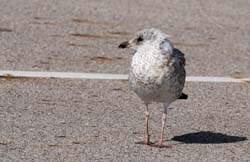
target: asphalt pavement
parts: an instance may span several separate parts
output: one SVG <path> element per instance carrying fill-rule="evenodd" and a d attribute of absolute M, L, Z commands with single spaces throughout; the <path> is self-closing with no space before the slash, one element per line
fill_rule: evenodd
<path fill-rule="evenodd" d="M 16 78 L 0 78 L 0 162 L 41 161 L 61 162 L 90 161 L 122 161 L 137 162 L 148 161 L 207 162 L 236 161 L 245 162 L 250 161 L 250 111 L 250 83 L 209 83 L 187 82 L 183 91 L 189 95 L 189 100 L 180 100 L 172 104 L 167 117 L 165 143 L 171 145 L 171 148 L 159 148 L 136 144 L 143 139 L 144 121 L 143 114 L 145 107 L 136 95 L 128 89 L 127 81 L 121 81 L 66 79 Z M 187 64 L 186 68 L 188 76 L 217 76 L 250 77 L 250 0 L 216 0 L 204 1 L 196 0 L 184 1 L 178 0 L 174 1 L 152 0 L 139 1 L 119 0 L 92 1 L 82 0 L 46 0 L 42 1 L 34 0 L 19 1 L 15 0 L 2 0 L 0 4 L 0 70 L 52 71 L 65 72 L 84 72 L 128 74 L 131 52 L 117 49 L 120 42 L 127 40 L 138 30 L 154 27 L 162 30 L 169 34 L 174 45 L 186 54 Z M 162 105 L 154 104 L 149 106 L 152 113 L 150 121 L 150 130 L 153 141 L 158 141 L 160 132 Z"/>

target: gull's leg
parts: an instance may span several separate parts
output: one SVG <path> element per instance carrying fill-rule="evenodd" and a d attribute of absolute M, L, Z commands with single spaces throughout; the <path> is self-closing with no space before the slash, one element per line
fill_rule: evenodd
<path fill-rule="evenodd" d="M 169 147 L 164 145 L 164 146 L 163 145 L 164 130 L 166 121 L 167 109 L 169 105 L 170 104 L 166 104 L 165 102 L 164 107 L 164 111 L 162 117 L 162 124 L 160 138 L 159 142 L 156 143 L 157 146 L 162 147 L 167 147 Z"/>
<path fill-rule="evenodd" d="M 146 145 L 147 143 L 147 145 L 150 144 L 150 139 L 149 130 L 148 123 L 150 114 L 148 110 L 148 105 L 146 102 L 145 106 L 146 104 L 145 118 L 145 124 L 146 128 L 144 141 Z"/>
<path fill-rule="evenodd" d="M 149 118 L 150 114 L 148 109 L 148 105 L 150 104 L 146 103 L 145 102 L 146 110 L 144 114 L 145 114 L 145 128 L 146 126 L 145 130 L 144 135 L 145 133 L 144 140 L 145 141 L 136 142 L 136 144 L 144 144 L 149 145 L 153 143 L 151 142 L 150 141 L 149 128 L 148 124 L 149 122 Z"/>
<path fill-rule="evenodd" d="M 162 116 L 162 122 L 161 133 L 160 140 L 158 144 L 160 145 L 158 146 L 162 146 L 163 141 L 164 131 L 166 119 L 166 112 L 164 112 Z"/>

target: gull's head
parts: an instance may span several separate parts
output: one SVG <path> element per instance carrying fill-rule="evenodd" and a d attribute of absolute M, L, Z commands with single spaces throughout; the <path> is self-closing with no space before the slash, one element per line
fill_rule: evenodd
<path fill-rule="evenodd" d="M 130 40 L 124 42 L 119 45 L 119 48 L 131 48 L 136 50 L 144 45 L 149 45 L 153 47 L 159 47 L 161 43 L 167 40 L 169 42 L 167 38 L 171 37 L 170 36 L 157 29 L 153 28 L 149 29 L 146 29 L 142 30 L 135 34 L 137 35 Z"/>

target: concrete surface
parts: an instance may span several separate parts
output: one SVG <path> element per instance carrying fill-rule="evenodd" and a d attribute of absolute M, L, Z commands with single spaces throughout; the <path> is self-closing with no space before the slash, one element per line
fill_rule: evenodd
<path fill-rule="evenodd" d="M 250 89 L 249 84 L 186 83 L 185 90 L 189 95 L 188 101 L 178 101 L 171 105 L 172 109 L 168 114 L 165 140 L 172 148 L 158 148 L 134 144 L 142 139 L 144 106 L 136 96 L 128 90 L 127 83 L 122 81 L 71 80 L 45 79 L 8 79 L 0 78 L 0 162 L 39 161 L 67 162 L 80 161 L 205 161 L 211 162 L 226 161 L 250 161 L 250 148 L 249 143 L 250 125 L 249 101 Z M 15 0 L 2 0 L 0 6 L 0 70 L 23 70 L 56 71 L 127 73 L 131 56 L 128 51 L 118 50 L 117 45 L 121 42 L 130 38 L 134 32 L 144 28 L 155 27 L 159 28 L 171 35 L 175 46 L 179 48 L 186 54 L 188 75 L 207 76 L 223 76 L 250 77 L 250 18 L 250 0 L 221 0 L 201 1 L 195 0 L 185 1 L 163 1 L 159 0 L 129 1 L 107 0 L 103 1 L 69 0 L 65 1 L 47 0 L 42 1 L 34 0 L 19 1 Z M 153 141 L 157 141 L 160 125 L 161 105 L 155 104 L 151 106 L 152 117 L 150 123 Z"/>

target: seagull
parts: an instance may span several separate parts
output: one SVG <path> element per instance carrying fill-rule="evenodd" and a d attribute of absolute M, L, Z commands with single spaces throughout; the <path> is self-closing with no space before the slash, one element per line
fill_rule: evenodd
<path fill-rule="evenodd" d="M 134 50 L 129 75 L 129 86 L 137 95 L 142 100 L 146 107 L 145 116 L 145 127 L 146 127 L 144 140 L 143 143 L 147 145 L 153 144 L 160 147 L 164 146 L 163 144 L 164 128 L 166 120 L 166 116 L 169 105 L 173 102 L 178 99 L 186 99 L 189 97 L 182 92 L 185 82 L 186 75 L 185 68 L 185 58 L 183 53 L 179 50 L 173 47 L 172 43 L 168 39 L 170 36 L 159 30 L 154 28 L 149 29 L 145 29 L 138 32 L 135 37 L 128 41 L 123 42 L 119 46 L 119 48 L 130 48 Z M 160 140 L 156 143 L 151 142 L 150 139 L 149 130 L 148 126 L 150 113 L 148 107 L 152 102 L 162 103 L 164 108 L 162 118 L 162 125 L 161 129 Z"/>

